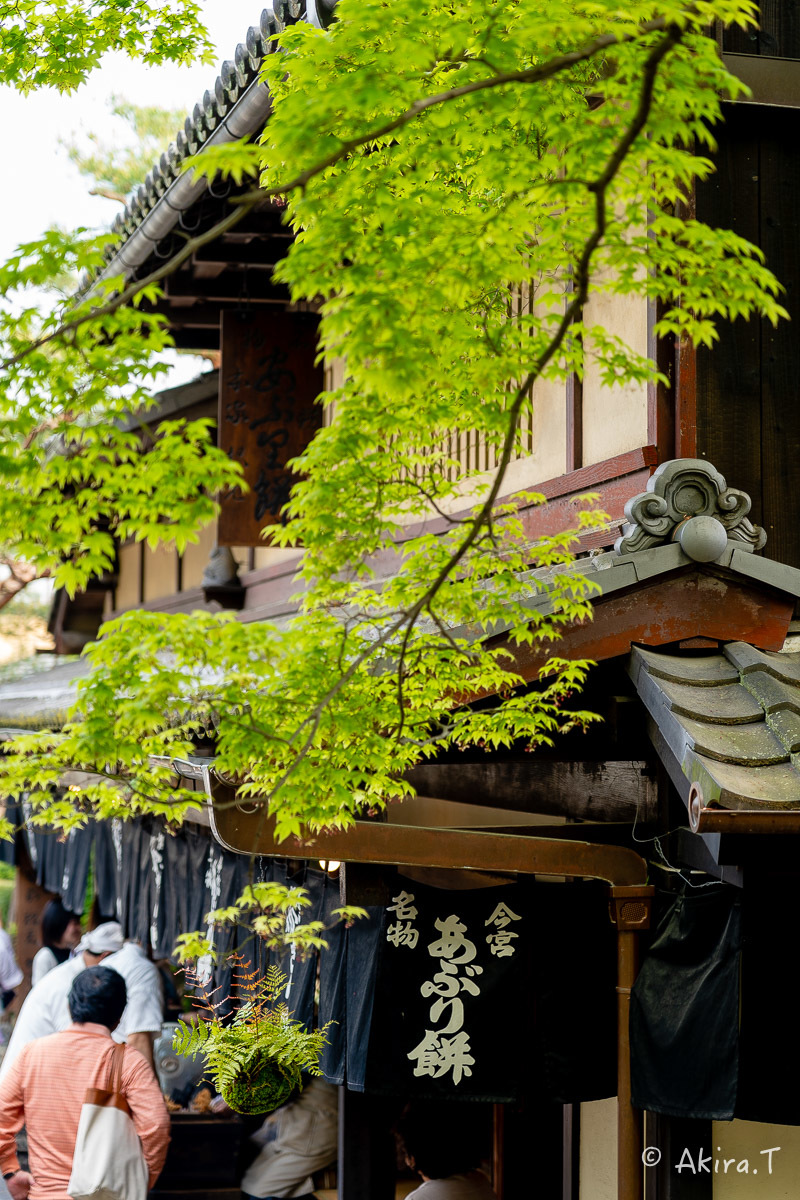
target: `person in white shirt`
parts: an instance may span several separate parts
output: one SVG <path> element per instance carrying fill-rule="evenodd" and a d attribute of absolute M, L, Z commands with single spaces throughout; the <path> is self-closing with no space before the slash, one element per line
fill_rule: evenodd
<path fill-rule="evenodd" d="M 259 1200 L 283 1200 L 288 1197 L 297 1200 L 313 1200 L 313 1172 L 328 1166 L 336 1157 L 337 1139 L 338 1088 L 315 1076 L 297 1097 L 270 1115 L 251 1140 L 261 1148 L 259 1155 L 246 1171 L 241 1184 L 244 1195 Z"/>
<path fill-rule="evenodd" d="M 80 916 L 65 909 L 60 899 L 54 898 L 47 903 L 43 911 L 41 925 L 42 945 L 33 958 L 31 983 L 33 988 L 45 975 L 70 958 L 81 938 Z"/>
<path fill-rule="evenodd" d="M 23 973 L 16 960 L 10 936 L 5 930 L 0 919 L 0 1009 L 5 1009 L 14 997 L 15 990 L 23 980 Z"/>
<path fill-rule="evenodd" d="M 135 943 L 124 943 L 122 928 L 117 922 L 108 922 L 87 933 L 79 945 L 77 955 L 48 974 L 30 993 L 23 1004 L 0 1068 L 0 1080 L 25 1044 L 38 1038 L 66 1029 L 71 1023 L 68 1004 L 68 995 L 74 979 L 85 967 L 102 964 L 112 967 L 125 979 L 128 1001 L 120 1023 L 112 1035 L 117 1042 L 127 1042 L 141 1051 L 153 1067 L 152 1047 L 155 1034 L 160 1032 L 162 1016 L 161 984 L 157 969 L 146 957 L 143 950 Z"/>
<path fill-rule="evenodd" d="M 487 1178 L 478 1168 L 481 1155 L 481 1134 L 479 1121 L 468 1103 L 443 1105 L 424 1104 L 411 1105 L 400 1121 L 398 1129 L 408 1165 L 420 1175 L 424 1182 L 407 1196 L 420 1200 L 498 1200 Z"/>
<path fill-rule="evenodd" d="M 157 968 L 147 957 L 142 947 L 136 941 L 126 941 L 123 946 L 104 961 L 104 965 L 117 971 L 125 980 L 127 991 L 127 1004 L 119 1025 L 112 1035 L 117 1041 L 123 1041 L 140 1051 L 155 1071 L 153 1046 L 156 1038 L 160 1035 L 163 1019 L 163 990 L 161 977 Z"/>

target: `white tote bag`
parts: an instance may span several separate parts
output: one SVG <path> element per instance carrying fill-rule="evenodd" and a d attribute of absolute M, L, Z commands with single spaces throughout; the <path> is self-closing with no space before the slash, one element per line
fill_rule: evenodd
<path fill-rule="evenodd" d="M 125 1045 L 116 1045 L 112 1054 L 107 1090 L 93 1088 L 87 1089 L 81 1111 L 71 1174 L 67 1190 L 72 1200 L 146 1200 L 149 1174 L 139 1138 L 132 1120 L 128 1103 L 120 1091 Z"/>

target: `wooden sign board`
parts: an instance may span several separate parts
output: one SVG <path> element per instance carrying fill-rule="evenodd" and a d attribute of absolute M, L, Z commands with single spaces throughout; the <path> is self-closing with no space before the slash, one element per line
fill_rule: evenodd
<path fill-rule="evenodd" d="M 251 313 L 221 312 L 221 358 L 219 404 L 219 445 L 242 466 L 249 490 L 234 489 L 220 497 L 219 545 L 252 546 L 265 545 L 260 531 L 269 524 L 279 523 L 296 477 L 285 464 L 304 450 L 321 424 L 321 408 L 314 402 L 323 388 L 323 369 L 315 364 L 318 320 L 313 314 L 258 311 Z"/>

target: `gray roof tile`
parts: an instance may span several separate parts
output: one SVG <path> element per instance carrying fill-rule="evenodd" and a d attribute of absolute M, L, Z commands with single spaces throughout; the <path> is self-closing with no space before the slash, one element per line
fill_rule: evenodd
<path fill-rule="evenodd" d="M 628 670 L 667 747 L 687 779 L 701 786 L 704 805 L 726 809 L 800 809 L 800 653 L 765 652 L 749 644 L 736 642 L 725 645 L 719 654 L 703 655 L 664 653 L 638 647 L 632 651 Z"/>

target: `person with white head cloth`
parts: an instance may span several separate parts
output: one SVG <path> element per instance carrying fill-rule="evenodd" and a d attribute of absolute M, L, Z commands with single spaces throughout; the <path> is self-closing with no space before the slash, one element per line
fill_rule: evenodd
<path fill-rule="evenodd" d="M 71 1022 L 67 998 L 74 979 L 85 967 L 97 965 L 122 948 L 124 938 L 121 926 L 115 922 L 108 922 L 87 933 L 78 944 L 75 955 L 43 976 L 27 996 L 22 1005 L 0 1068 L 0 1079 L 6 1073 L 24 1045 L 39 1038 L 66 1029 Z"/>
<path fill-rule="evenodd" d="M 122 928 L 117 922 L 107 922 L 85 934 L 78 946 L 76 956 L 52 970 L 32 989 L 22 1006 L 0 1069 L 1 1079 L 25 1044 L 36 1039 L 68 1028 L 71 1022 L 68 999 L 73 980 L 84 968 L 102 963 L 115 969 L 126 981 L 128 1001 L 120 1023 L 112 1035 L 117 1042 L 127 1041 L 144 1054 L 153 1067 L 152 1049 L 153 1035 L 160 1031 L 162 1016 L 162 998 L 157 970 L 145 957 L 141 947 L 133 943 L 125 943 Z"/>

